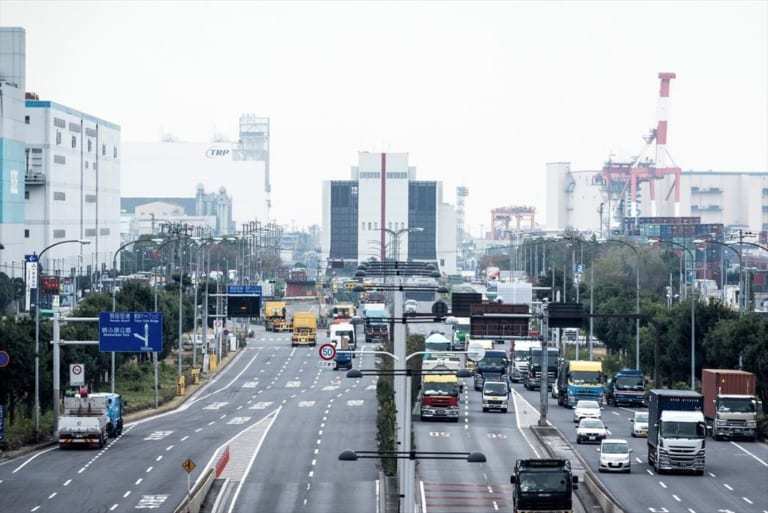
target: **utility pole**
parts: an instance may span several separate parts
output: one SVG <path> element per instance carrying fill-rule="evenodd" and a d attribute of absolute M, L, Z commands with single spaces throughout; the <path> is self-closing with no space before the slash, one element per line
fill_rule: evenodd
<path fill-rule="evenodd" d="M 547 425 L 548 404 L 548 356 L 550 332 L 549 327 L 549 306 L 546 298 L 542 306 L 542 352 L 540 390 L 540 417 L 538 423 L 539 426 L 544 427 Z"/>

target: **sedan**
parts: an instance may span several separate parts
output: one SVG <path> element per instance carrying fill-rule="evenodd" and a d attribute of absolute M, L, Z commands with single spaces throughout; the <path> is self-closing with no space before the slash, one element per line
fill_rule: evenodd
<path fill-rule="evenodd" d="M 601 419 L 601 408 L 598 402 L 593 400 L 579 400 L 574 409 L 573 422 L 577 423 L 584 418 L 594 418 Z"/>
<path fill-rule="evenodd" d="M 577 444 L 592 442 L 598 443 L 607 438 L 611 434 L 601 419 L 587 418 L 581 420 L 577 428 Z"/>

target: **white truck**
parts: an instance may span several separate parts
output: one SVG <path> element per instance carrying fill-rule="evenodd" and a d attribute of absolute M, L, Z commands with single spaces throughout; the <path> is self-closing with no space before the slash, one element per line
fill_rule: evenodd
<path fill-rule="evenodd" d="M 510 374 L 510 382 L 519 383 L 523 381 L 528 372 L 528 355 L 531 348 L 540 350 L 541 344 L 539 340 L 513 339 L 512 346 L 509 357 L 511 363 Z"/>
<path fill-rule="evenodd" d="M 107 427 L 109 419 L 107 413 L 107 402 L 108 398 L 104 395 L 95 396 L 91 395 L 86 396 L 64 397 L 64 410 L 58 420 L 59 448 L 78 446 L 95 446 L 101 449 L 108 439 Z"/>

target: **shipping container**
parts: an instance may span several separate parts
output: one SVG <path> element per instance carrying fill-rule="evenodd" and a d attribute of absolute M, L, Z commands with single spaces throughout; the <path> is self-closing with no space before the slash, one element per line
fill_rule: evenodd
<path fill-rule="evenodd" d="M 704 395 L 704 413 L 706 418 L 714 418 L 714 401 L 718 394 L 725 395 L 755 395 L 756 380 L 755 375 L 749 372 L 739 370 L 719 369 L 702 369 L 702 391 Z"/>

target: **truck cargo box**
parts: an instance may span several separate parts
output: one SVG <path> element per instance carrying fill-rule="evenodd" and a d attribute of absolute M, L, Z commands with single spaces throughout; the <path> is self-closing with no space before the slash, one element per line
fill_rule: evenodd
<path fill-rule="evenodd" d="M 715 416 L 715 404 L 714 402 L 718 395 L 743 395 L 754 396 L 756 388 L 756 376 L 749 372 L 739 370 L 721 369 L 702 369 L 702 390 L 704 397 L 704 405 L 703 409 L 705 417 L 712 418 Z"/>

